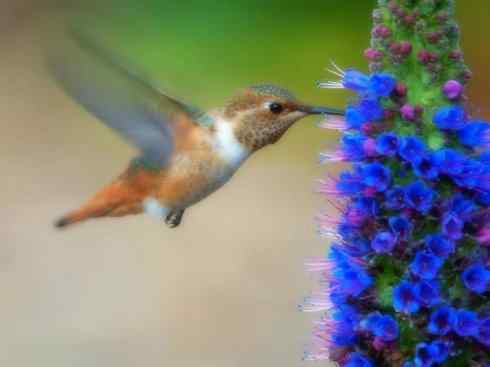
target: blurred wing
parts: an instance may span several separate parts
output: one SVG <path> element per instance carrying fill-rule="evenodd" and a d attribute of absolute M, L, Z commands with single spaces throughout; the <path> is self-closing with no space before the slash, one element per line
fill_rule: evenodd
<path fill-rule="evenodd" d="M 133 69 L 128 67 L 98 44 L 78 34 L 74 34 L 74 38 L 77 42 L 62 48 L 62 52 L 50 57 L 49 64 L 51 72 L 69 95 L 108 126 L 117 132 L 128 141 L 138 147 L 146 158 L 159 165 L 164 166 L 167 162 L 173 150 L 175 136 L 173 118 L 181 114 L 186 114 L 192 117 L 201 113 L 196 109 L 165 95 Z M 184 119 L 190 121 L 194 119 Z"/>

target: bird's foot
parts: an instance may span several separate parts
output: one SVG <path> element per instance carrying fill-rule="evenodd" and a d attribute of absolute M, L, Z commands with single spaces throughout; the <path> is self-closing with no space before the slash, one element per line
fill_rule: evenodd
<path fill-rule="evenodd" d="M 174 228 L 178 226 L 179 226 L 182 220 L 184 212 L 184 210 L 173 210 L 166 216 L 165 221 L 165 222 L 170 228 Z"/>

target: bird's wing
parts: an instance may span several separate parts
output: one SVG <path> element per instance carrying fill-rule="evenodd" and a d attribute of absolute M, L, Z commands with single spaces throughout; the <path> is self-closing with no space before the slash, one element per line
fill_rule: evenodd
<path fill-rule="evenodd" d="M 122 60 L 111 53 L 99 43 L 79 33 L 72 33 L 74 41 L 64 45 L 61 50 L 50 54 L 48 61 L 50 71 L 66 92 L 86 109 L 100 119 L 104 124 L 118 132 L 121 136 L 141 150 L 143 157 L 161 166 L 166 165 L 175 145 L 176 133 L 174 120 L 186 114 L 189 118 L 179 120 L 202 122 L 204 125 L 208 120 L 205 114 L 197 109 L 166 95 L 134 68 L 129 67 Z"/>

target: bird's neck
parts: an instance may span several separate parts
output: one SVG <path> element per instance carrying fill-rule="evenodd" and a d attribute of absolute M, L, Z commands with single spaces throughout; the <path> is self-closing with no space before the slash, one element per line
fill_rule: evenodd
<path fill-rule="evenodd" d="M 237 168 L 249 157 L 253 150 L 242 142 L 236 134 L 236 126 L 235 121 L 226 119 L 221 115 L 215 117 L 215 122 L 213 126 L 213 148 L 218 156 L 228 164 L 231 168 Z"/>

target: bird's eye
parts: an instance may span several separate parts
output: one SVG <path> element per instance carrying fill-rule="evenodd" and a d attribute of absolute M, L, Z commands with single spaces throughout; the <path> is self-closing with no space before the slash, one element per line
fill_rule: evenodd
<path fill-rule="evenodd" d="M 283 107 L 280 103 L 274 102 L 269 105 L 269 107 L 270 111 L 275 114 L 278 114 L 282 112 L 283 111 Z"/>

